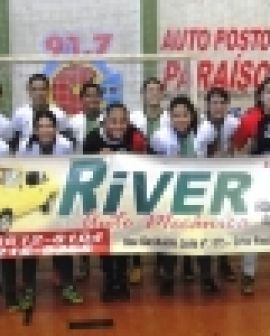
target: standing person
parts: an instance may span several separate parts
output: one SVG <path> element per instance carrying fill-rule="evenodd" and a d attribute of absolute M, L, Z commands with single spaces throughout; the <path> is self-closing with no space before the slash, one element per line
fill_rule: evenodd
<path fill-rule="evenodd" d="M 7 143 L 1 139 L 0 140 L 0 156 L 8 156 L 9 154 L 9 147 Z"/>
<path fill-rule="evenodd" d="M 0 139 L 1 139 L 7 142 L 10 141 L 12 134 L 11 127 L 11 123 L 9 119 L 10 118 L 8 118 L 2 114 L 0 114 Z M 2 99 L 3 95 L 3 89 L 1 83 L 0 85 L 0 99 Z"/>
<path fill-rule="evenodd" d="M 57 131 L 57 119 L 53 112 L 45 110 L 40 111 L 36 111 L 35 118 L 33 122 L 33 134 L 28 141 L 23 140 L 20 145 L 19 155 L 25 156 L 54 155 L 64 155 L 71 154 L 73 150 L 72 143 L 60 135 Z M 18 303 L 20 309 L 24 310 L 28 309 L 34 305 L 36 293 L 36 276 L 37 262 L 36 258 L 30 257 L 22 259 L 23 285 L 23 290 Z M 55 261 L 57 269 L 61 276 L 63 285 L 62 292 L 63 299 L 69 303 L 81 303 L 82 299 L 78 293 L 73 283 L 73 256 L 56 256 Z M 3 270 L 4 290 L 7 307 L 12 308 L 17 305 L 16 282 L 16 259 L 3 260 Z"/>
<path fill-rule="evenodd" d="M 129 121 L 129 112 L 124 104 L 110 104 L 107 108 L 103 117 L 102 127 L 95 129 L 87 135 L 84 143 L 83 150 L 84 154 L 92 154 L 116 152 L 121 151 L 137 153 L 146 153 L 147 149 L 147 143 L 142 133 L 137 130 Z M 102 301 L 109 301 L 120 298 L 125 299 L 129 299 L 130 293 L 127 276 L 127 267 L 128 257 L 124 255 L 117 255 L 113 256 L 106 256 L 102 258 L 102 266 L 104 277 L 102 296 Z"/>
<path fill-rule="evenodd" d="M 238 119 L 228 113 L 228 109 L 230 101 L 230 97 L 228 92 L 222 88 L 218 87 L 214 87 L 207 92 L 206 99 L 207 110 L 206 119 L 202 121 L 198 129 L 195 146 L 198 157 L 228 157 L 232 156 L 231 141 L 234 133 L 238 125 Z M 232 269 L 227 256 L 220 256 L 218 259 L 218 270 L 221 277 L 228 281 L 235 281 L 236 277 L 234 272 Z M 203 273 L 203 268 L 207 270 L 206 273 L 211 272 L 210 257 L 200 257 Z M 211 292 L 211 287 L 215 290 L 215 285 L 209 287 Z"/>
<path fill-rule="evenodd" d="M 189 98 L 185 96 L 176 96 L 170 103 L 170 121 L 165 125 L 161 126 L 153 135 L 150 141 L 150 145 L 155 153 L 168 156 L 192 157 L 196 157 L 196 154 L 194 150 L 194 140 L 197 128 L 197 113 Z M 161 254 L 159 255 L 160 273 L 160 295 L 169 295 L 173 294 L 174 288 L 174 271 L 177 259 L 177 257 L 172 255 Z M 194 279 L 194 272 L 191 256 L 184 256 L 184 280 L 189 281 Z"/>
<path fill-rule="evenodd" d="M 69 121 L 70 127 L 73 131 L 73 135 L 75 136 L 79 149 L 80 149 L 87 134 L 99 126 L 102 116 L 102 106 L 103 92 L 101 86 L 90 81 L 85 83 L 84 83 L 80 91 L 80 96 L 82 104 L 82 111 L 74 116 L 70 117 Z"/>
<path fill-rule="evenodd" d="M 11 121 L 11 125 L 13 134 L 13 149 L 14 153 L 18 148 L 18 145 L 21 140 L 28 140 L 32 136 L 33 132 L 33 122 L 35 118 L 36 111 L 47 110 L 51 110 L 56 117 L 58 129 L 62 132 L 66 131 L 68 127 L 67 119 L 64 112 L 59 108 L 55 105 L 49 103 L 50 89 L 50 83 L 49 79 L 46 75 L 42 74 L 34 74 L 30 76 L 28 81 L 27 90 L 29 96 L 30 102 L 19 108 L 13 113 Z"/>
<path fill-rule="evenodd" d="M 100 85 L 92 82 L 93 81 L 88 81 L 83 84 L 80 91 L 80 97 L 82 104 L 82 111 L 77 114 L 73 116 L 69 119 L 70 128 L 76 140 L 76 147 L 78 153 L 82 153 L 83 142 L 87 134 L 93 130 L 99 127 L 102 117 L 102 113 L 103 93 L 102 89 Z M 80 273 L 79 278 L 82 280 L 88 278 L 90 273 L 90 256 L 79 256 L 79 269 Z"/>
<path fill-rule="evenodd" d="M 169 115 L 167 111 L 162 108 L 162 102 L 164 93 L 163 90 L 163 86 L 160 80 L 156 77 L 150 77 L 144 81 L 142 89 L 143 99 L 143 110 L 133 111 L 130 116 L 131 123 L 135 125 L 149 140 L 155 131 L 157 131 L 160 127 L 164 127 L 169 121 Z M 132 266 L 130 270 L 130 284 L 137 284 L 141 282 L 142 275 L 141 260 L 140 256 L 133 256 L 132 261 Z M 159 276 L 159 257 L 157 256 L 155 271 L 156 275 Z"/>
<path fill-rule="evenodd" d="M 240 124 L 233 138 L 233 145 L 236 154 L 253 155 L 262 155 L 270 153 L 270 77 L 266 77 L 262 83 L 258 87 L 255 92 L 254 99 L 254 107 L 248 109 L 241 119 Z M 241 290 L 243 295 L 249 295 L 254 293 L 255 276 L 257 260 L 257 255 L 252 253 L 246 253 L 243 258 L 241 285 Z"/>
<path fill-rule="evenodd" d="M 0 114 L 0 138 L 6 141 L 9 141 L 11 137 L 11 125 L 10 120 L 6 117 L 4 115 Z"/>

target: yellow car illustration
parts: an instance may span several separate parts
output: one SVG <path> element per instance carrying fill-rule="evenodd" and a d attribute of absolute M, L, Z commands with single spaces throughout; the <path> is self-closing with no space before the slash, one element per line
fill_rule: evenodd
<path fill-rule="evenodd" d="M 0 231 L 5 231 L 11 228 L 13 220 L 17 217 L 23 216 L 30 213 L 35 210 L 38 209 L 44 213 L 49 213 L 58 193 L 58 186 L 49 178 L 45 172 L 35 171 L 25 171 L 20 169 L 6 168 L 0 167 Z"/>

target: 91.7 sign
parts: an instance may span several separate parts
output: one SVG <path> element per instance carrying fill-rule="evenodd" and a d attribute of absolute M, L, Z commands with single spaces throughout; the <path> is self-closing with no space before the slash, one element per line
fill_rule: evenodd
<path fill-rule="evenodd" d="M 45 37 L 43 44 L 44 45 L 43 49 L 47 52 L 54 55 L 65 54 L 92 54 L 90 53 L 99 54 L 107 53 L 111 46 L 113 38 L 113 34 L 109 33 L 95 33 L 88 39 L 84 39 L 79 35 L 74 33 L 66 34 L 66 35 L 54 33 Z"/>

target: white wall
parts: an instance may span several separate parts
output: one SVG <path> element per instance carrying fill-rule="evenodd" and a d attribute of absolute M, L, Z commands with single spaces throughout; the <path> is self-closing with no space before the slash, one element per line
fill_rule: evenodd
<path fill-rule="evenodd" d="M 107 53 L 140 53 L 140 1 L 126 0 L 50 0 L 43 1 L 33 0 L 10 0 L 10 8 L 11 52 L 23 54 L 43 53 L 48 52 L 44 47 L 44 42 L 46 38 L 52 34 L 63 36 L 67 36 L 73 34 L 80 37 L 81 43 L 81 52 L 91 49 L 92 51 L 96 46 L 93 40 L 93 33 L 112 33 L 114 37 Z M 124 96 L 125 100 L 130 106 L 138 105 L 140 82 L 141 78 L 140 67 L 136 67 L 128 65 L 119 64 L 116 68 L 124 72 Z M 17 106 L 22 104 L 27 99 L 25 93 L 25 83 L 29 75 L 34 72 L 39 71 L 44 65 L 32 65 L 28 66 L 18 66 L 14 68 L 13 89 L 14 105 Z"/>

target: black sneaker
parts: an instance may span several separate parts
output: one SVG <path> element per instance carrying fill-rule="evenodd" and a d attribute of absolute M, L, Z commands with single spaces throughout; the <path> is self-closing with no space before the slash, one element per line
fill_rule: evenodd
<path fill-rule="evenodd" d="M 124 284 L 120 284 L 115 290 L 115 299 L 122 301 L 129 301 L 130 299 L 130 290 L 127 284 L 125 282 Z"/>
<path fill-rule="evenodd" d="M 236 280 L 236 275 L 235 273 L 229 264 L 227 265 L 222 267 L 221 265 L 219 268 L 219 273 L 222 279 L 223 279 L 228 282 L 235 282 Z"/>
<path fill-rule="evenodd" d="M 254 278 L 248 275 L 243 275 L 241 281 L 241 291 L 242 295 L 253 295 L 254 293 L 254 285 L 255 281 Z"/>
<path fill-rule="evenodd" d="M 89 257 L 85 258 L 85 256 L 80 256 L 79 263 L 79 272 L 78 279 L 79 281 L 83 281 L 89 278 L 90 274 L 90 270 Z"/>
<path fill-rule="evenodd" d="M 193 270 L 189 269 L 190 270 L 184 270 L 183 275 L 183 281 L 186 283 L 190 283 L 194 282 L 195 278 L 195 275 Z"/>
<path fill-rule="evenodd" d="M 19 303 L 15 295 L 14 296 L 6 298 L 6 302 L 5 305 L 8 312 L 15 312 L 19 310 L 20 308 Z"/>
<path fill-rule="evenodd" d="M 160 295 L 163 296 L 170 296 L 174 295 L 174 279 L 172 278 L 168 278 L 162 277 L 160 280 Z"/>
<path fill-rule="evenodd" d="M 207 279 L 202 279 L 201 282 L 201 289 L 204 294 L 214 294 L 218 292 L 219 290 L 219 289 L 214 280 L 215 279 L 209 278 Z"/>
<path fill-rule="evenodd" d="M 112 282 L 106 279 L 104 279 L 103 286 L 101 294 L 101 301 L 105 303 L 113 302 L 115 297 L 115 293 Z"/>

